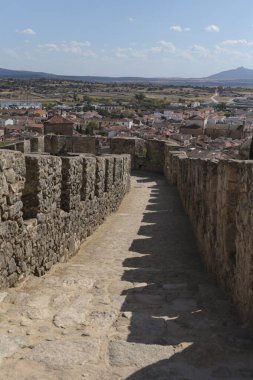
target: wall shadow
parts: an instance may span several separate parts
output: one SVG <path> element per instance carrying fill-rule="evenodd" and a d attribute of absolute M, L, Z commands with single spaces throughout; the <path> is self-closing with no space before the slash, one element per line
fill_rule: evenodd
<path fill-rule="evenodd" d="M 150 379 L 232 379 L 253 378 L 253 364 L 250 358 L 253 353 L 252 331 L 241 323 L 234 307 L 228 298 L 216 285 L 213 277 L 206 272 L 200 260 L 194 236 L 188 219 L 183 210 L 176 188 L 167 184 L 163 176 L 146 173 L 133 173 L 137 178 L 137 187 L 146 185 L 150 190 L 150 195 L 138 234 L 139 238 L 133 241 L 129 250 L 129 256 L 123 263 L 125 270 L 121 280 L 133 282 L 133 288 L 122 292 L 126 297 L 121 312 L 131 312 L 130 326 L 127 341 L 140 344 L 140 350 L 144 350 L 147 355 L 151 355 L 153 345 L 159 346 L 158 354 L 151 359 L 152 363 L 128 377 L 129 380 Z M 173 355 L 168 354 L 172 349 Z"/>

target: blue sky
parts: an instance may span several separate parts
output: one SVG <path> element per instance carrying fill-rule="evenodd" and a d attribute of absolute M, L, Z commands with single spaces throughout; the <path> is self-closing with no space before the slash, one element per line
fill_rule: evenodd
<path fill-rule="evenodd" d="M 253 68 L 253 0 L 102 0 L 10 0 L 6 1 L 0 0 L 0 67 L 12 69 L 20 69 L 49 72 L 59 74 L 125 76 L 171 77 L 175 76 L 190 77 L 202 77 L 224 70 L 241 66 Z"/>

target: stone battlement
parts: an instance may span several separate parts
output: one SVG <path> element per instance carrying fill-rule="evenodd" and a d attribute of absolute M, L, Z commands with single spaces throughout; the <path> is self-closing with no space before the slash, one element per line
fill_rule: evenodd
<path fill-rule="evenodd" d="M 35 154 L 25 154 L 16 151 L 0 150 L 0 202 L 1 206 L 0 236 L 1 240 L 0 265 L 0 288 L 11 286 L 28 274 L 42 275 L 56 262 L 65 260 L 77 251 L 82 241 L 94 231 L 97 226 L 101 224 L 107 215 L 117 209 L 124 195 L 129 189 L 130 155 L 111 155 L 97 156 L 90 154 L 55 156 Z"/>
<path fill-rule="evenodd" d="M 89 153 L 96 154 L 98 151 L 95 137 L 83 136 L 70 136 L 50 134 L 44 136 L 34 137 L 29 140 L 26 140 L 11 144 L 8 144 L 0 149 L 4 149 L 18 151 L 25 153 L 46 153 L 50 154 L 57 155 L 63 154 L 68 152 L 77 153 Z"/>
<path fill-rule="evenodd" d="M 113 153 L 121 151 L 131 154 L 132 160 L 132 168 L 163 172 L 169 183 L 177 186 L 184 208 L 190 219 L 198 243 L 200 255 L 207 268 L 213 272 L 222 288 L 226 290 L 237 305 L 243 319 L 253 321 L 253 270 L 252 266 L 253 254 L 253 161 L 247 160 L 213 160 L 188 158 L 184 151 L 180 151 L 178 146 L 161 141 L 152 140 L 148 141 L 137 139 L 113 139 L 111 145 Z"/>
<path fill-rule="evenodd" d="M 181 152 L 167 151 L 165 162 L 165 174 L 169 182 L 177 186 L 184 207 L 189 217 L 198 242 L 200 254 L 208 269 L 214 273 L 220 285 L 230 294 L 237 305 L 241 314 L 244 319 L 253 321 L 253 290 L 252 286 L 253 274 L 252 262 L 253 256 L 253 238 L 252 234 L 253 226 L 253 161 L 225 160 L 220 161 L 199 159 L 190 159 Z"/>
<path fill-rule="evenodd" d="M 29 273 L 42 274 L 56 262 L 65 259 L 77 250 L 82 240 L 92 232 L 104 219 L 106 215 L 117 208 L 123 196 L 128 191 L 130 164 L 133 169 L 154 171 L 164 173 L 168 181 L 177 187 L 184 207 L 190 219 L 198 243 L 200 254 L 207 268 L 213 272 L 221 285 L 231 296 L 237 305 L 244 320 L 253 320 L 253 291 L 252 287 L 253 275 L 252 263 L 253 257 L 253 161 L 191 159 L 175 144 L 170 144 L 164 141 L 118 138 L 111 139 L 110 148 L 112 155 L 96 156 L 92 154 L 74 154 L 75 150 L 93 152 L 96 147 L 95 139 L 86 137 L 78 142 L 61 136 L 46 136 L 36 142 L 29 141 L 30 146 L 40 152 L 48 152 L 48 154 L 23 154 L 19 152 L 0 151 L 1 192 L 1 221 L 0 225 L 1 241 L 1 262 L 0 283 L 2 287 L 12 285 L 21 277 Z M 67 149 L 71 154 L 63 154 Z M 28 143 L 24 142 L 23 151 Z"/>

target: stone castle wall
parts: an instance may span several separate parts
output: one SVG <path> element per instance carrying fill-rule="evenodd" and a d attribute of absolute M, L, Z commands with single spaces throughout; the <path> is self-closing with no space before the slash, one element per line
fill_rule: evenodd
<path fill-rule="evenodd" d="M 74 154 L 75 150 L 93 153 L 96 148 L 95 139 L 75 141 L 61 136 L 47 136 L 36 141 L 25 142 L 13 150 L 49 152 L 45 155 L 0 151 L 0 208 L 1 212 L 0 233 L 1 242 L 0 269 L 0 286 L 12 285 L 21 277 L 29 273 L 42 274 L 56 262 L 67 257 L 75 252 L 84 238 L 90 234 L 109 212 L 116 209 L 129 186 L 129 169 L 148 170 L 164 173 L 171 184 L 177 186 L 185 209 L 190 219 L 198 242 L 200 254 L 207 268 L 215 274 L 219 283 L 231 296 L 237 305 L 243 318 L 253 322 L 253 233 L 253 161 L 191 159 L 175 144 L 170 144 L 163 141 L 120 138 L 111 139 L 110 150 L 113 155 L 95 157 L 92 153 L 73 156 L 55 157 L 48 154 L 59 154 L 67 150 Z"/>
<path fill-rule="evenodd" d="M 112 139 L 111 149 L 119 153 L 121 149 L 132 156 L 132 169 L 143 169 L 161 172 L 163 167 L 164 173 L 170 183 L 177 186 L 184 208 L 190 219 L 198 243 L 200 255 L 207 268 L 214 273 L 220 285 L 231 297 L 237 305 L 243 319 L 253 322 L 253 207 L 253 161 L 244 160 L 220 160 L 194 159 L 188 158 L 186 152 L 180 151 L 178 146 L 155 140 L 145 141 L 138 139 Z M 148 146 L 152 147 L 147 155 Z"/>
<path fill-rule="evenodd" d="M 198 242 L 200 254 L 208 269 L 214 272 L 219 283 L 231 296 L 237 305 L 244 320 L 253 321 L 253 239 L 253 161 L 225 160 L 220 161 L 199 159 L 189 159 L 183 152 L 169 151 L 165 155 L 165 175 L 170 183 L 176 185 L 179 191 L 183 205 L 189 217 Z"/>
<path fill-rule="evenodd" d="M 117 154 L 126 153 L 131 155 L 132 169 L 135 170 L 144 170 L 158 172 L 162 173 L 165 159 L 164 153 L 165 149 L 165 142 L 157 140 L 145 140 L 137 138 L 114 138 L 110 140 L 110 149 L 111 153 Z"/>
<path fill-rule="evenodd" d="M 50 134 L 44 136 L 34 137 L 28 140 L 17 142 L 0 148 L 10 150 L 19 151 L 23 153 L 48 153 L 54 155 L 59 155 L 70 152 L 75 153 L 89 153 L 96 154 L 98 150 L 95 137 L 87 136 L 71 136 Z"/>
<path fill-rule="evenodd" d="M 78 153 L 89 153 L 96 154 L 97 152 L 96 141 L 95 137 L 89 136 L 76 136 L 54 135 L 44 135 L 44 151 L 51 154 L 56 155 L 62 154 L 67 152 Z"/>
<path fill-rule="evenodd" d="M 19 151 L 23 153 L 42 153 L 54 155 L 62 155 L 66 153 L 86 153 L 97 154 L 102 152 L 99 146 L 99 140 L 93 136 L 71 136 L 51 134 L 43 136 L 35 137 L 30 139 L 7 145 L 0 149 Z M 133 170 L 145 170 L 163 173 L 163 169 L 165 157 L 165 145 L 169 145 L 165 141 L 153 140 L 145 140 L 138 138 L 115 138 L 107 140 L 110 146 L 109 151 L 112 154 L 131 154 L 131 166 Z M 176 143 L 172 144 L 174 148 L 178 146 Z"/>
<path fill-rule="evenodd" d="M 84 154 L 60 157 L 56 156 L 33 154 L 23 154 L 19 152 L 4 150 L 0 150 L 0 211 L 1 215 L 0 224 L 0 288 L 12 286 L 19 280 L 30 273 L 42 276 L 55 263 L 66 259 L 77 251 L 82 241 L 94 231 L 97 226 L 101 224 L 107 215 L 117 209 L 124 195 L 129 189 L 130 155 L 111 155 L 97 156 L 90 154 Z"/>

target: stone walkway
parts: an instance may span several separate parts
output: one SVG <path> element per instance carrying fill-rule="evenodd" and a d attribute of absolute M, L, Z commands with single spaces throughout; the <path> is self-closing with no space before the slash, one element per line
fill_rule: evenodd
<path fill-rule="evenodd" d="M 107 220 L 82 246 L 78 254 L 67 263 L 56 265 L 48 274 L 41 278 L 30 277 L 25 283 L 0 294 L 0 379 L 38 380 L 51 379 L 70 380 L 74 379 L 103 380 L 126 379 L 130 380 L 237 379 L 253 379 L 253 342 L 248 328 L 240 323 L 233 306 L 216 286 L 211 276 L 206 274 L 199 260 L 193 236 L 187 218 L 182 209 L 175 188 L 167 186 L 163 177 L 143 175 L 133 177 L 131 192 L 125 198 L 118 212 L 110 216 Z"/>

